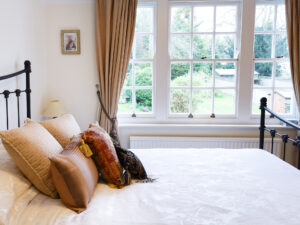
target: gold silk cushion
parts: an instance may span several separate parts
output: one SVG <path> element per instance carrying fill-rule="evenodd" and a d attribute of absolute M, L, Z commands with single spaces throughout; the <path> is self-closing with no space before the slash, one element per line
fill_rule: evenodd
<path fill-rule="evenodd" d="M 48 130 L 55 138 L 61 145 L 64 149 L 66 147 L 72 137 L 79 134 L 81 132 L 80 128 L 73 115 L 69 114 L 66 114 L 62 116 L 57 118 L 44 121 L 40 122 L 40 124 Z"/>
<path fill-rule="evenodd" d="M 85 141 L 90 147 L 93 153 L 92 156 L 101 175 L 104 179 L 106 181 L 110 184 L 114 185 L 120 188 L 124 185 L 123 176 L 123 170 L 121 166 L 115 149 L 110 137 L 106 131 L 99 126 L 95 125 L 91 125 L 90 128 L 83 132 L 82 137 Z"/>
<path fill-rule="evenodd" d="M 0 134 L 3 144 L 5 148 L 13 160 L 21 171 L 35 187 L 43 193 L 53 198 L 57 198 L 57 193 L 54 185 L 51 178 L 50 169 L 50 162 L 49 158 L 58 154 L 63 150 L 62 147 L 50 133 L 42 126 L 39 123 L 28 120 L 23 127 L 10 130 L 6 131 L 1 131 Z"/>
<path fill-rule="evenodd" d="M 53 181 L 58 192 L 64 204 L 69 208 L 79 213 L 86 209 L 91 198 L 98 180 L 98 172 L 94 163 L 91 158 L 86 158 L 81 152 L 79 148 L 81 144 L 80 140 L 80 136 L 76 136 L 72 140 L 60 154 L 50 158 L 51 162 L 51 172 Z"/>

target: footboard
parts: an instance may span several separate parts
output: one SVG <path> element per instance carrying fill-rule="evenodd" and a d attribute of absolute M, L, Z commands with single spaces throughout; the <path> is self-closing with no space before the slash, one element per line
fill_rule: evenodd
<path fill-rule="evenodd" d="M 260 131 L 259 148 L 262 149 L 264 148 L 264 137 L 265 131 L 269 132 L 271 136 L 272 140 L 271 154 L 272 153 L 273 155 L 273 151 L 274 137 L 277 136 L 281 137 L 283 144 L 283 159 L 285 162 L 286 150 L 286 145 L 289 141 L 291 142 L 297 147 L 298 151 L 298 169 L 300 169 L 300 140 L 298 136 L 294 139 L 290 137 L 286 134 L 282 134 L 278 133 L 275 129 L 270 129 L 265 126 L 265 113 L 266 111 L 270 113 L 272 118 L 273 117 L 274 117 L 286 124 L 286 125 L 294 128 L 299 131 L 300 131 L 300 126 L 298 126 L 284 119 L 274 112 L 267 107 L 267 98 L 263 97 L 260 101 L 261 101 L 260 108 L 261 112 L 260 123 L 260 128 L 259 126 Z"/>

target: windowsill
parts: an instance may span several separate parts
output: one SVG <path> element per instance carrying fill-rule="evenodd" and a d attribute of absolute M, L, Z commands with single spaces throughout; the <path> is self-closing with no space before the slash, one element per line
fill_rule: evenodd
<path fill-rule="evenodd" d="M 141 124 L 125 123 L 121 123 L 120 125 L 119 123 L 119 128 L 164 128 L 162 129 L 176 128 L 180 129 L 181 128 L 189 128 L 194 129 L 192 128 L 203 129 L 208 129 L 206 128 L 213 129 L 257 129 L 259 128 L 259 124 L 166 124 L 168 123 L 162 124 L 152 124 L 154 123 L 148 124 L 144 124 L 146 123 Z M 281 129 L 294 129 L 294 128 L 282 125 L 268 125 L 266 126 L 270 128 Z"/>

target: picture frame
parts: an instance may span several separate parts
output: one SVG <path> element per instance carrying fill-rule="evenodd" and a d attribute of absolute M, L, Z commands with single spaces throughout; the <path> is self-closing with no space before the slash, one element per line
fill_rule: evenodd
<path fill-rule="evenodd" d="M 80 42 L 80 30 L 61 30 L 61 48 L 62 54 L 79 54 L 81 53 Z"/>

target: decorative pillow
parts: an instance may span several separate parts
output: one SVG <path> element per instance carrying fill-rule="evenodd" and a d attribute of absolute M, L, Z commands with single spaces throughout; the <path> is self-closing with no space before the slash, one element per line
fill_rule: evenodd
<path fill-rule="evenodd" d="M 53 198 L 57 198 L 57 193 L 54 185 L 51 178 L 50 169 L 50 160 L 47 158 L 59 154 L 63 150 L 61 146 L 51 134 L 43 127 L 39 123 L 28 120 L 23 127 L 10 130 L 6 131 L 1 131 L 0 134 L 4 147 L 22 172 L 31 182 L 35 187 L 43 193 Z"/>
<path fill-rule="evenodd" d="M 76 136 L 72 140 L 60 154 L 50 158 L 51 162 L 51 172 L 53 181 L 58 192 L 64 204 L 69 208 L 79 213 L 85 210 L 93 194 L 98 178 L 98 172 L 94 163 L 91 158 L 86 158 L 81 152 L 79 148 L 81 144 L 80 140 L 80 136 Z"/>
<path fill-rule="evenodd" d="M 90 147 L 93 152 L 93 158 L 99 171 L 104 179 L 110 184 L 114 185 L 120 188 L 124 185 L 124 182 L 122 174 L 123 169 L 122 168 L 119 161 L 114 147 L 110 137 L 106 131 L 100 127 L 91 125 L 90 128 L 83 132 L 82 137 L 85 141 Z"/>
<path fill-rule="evenodd" d="M 48 130 L 56 139 L 61 145 L 64 149 L 66 147 L 72 137 L 79 134 L 81 132 L 78 124 L 73 116 L 74 115 L 68 114 L 63 115 L 63 116 L 53 119 L 40 122 L 40 124 Z"/>

